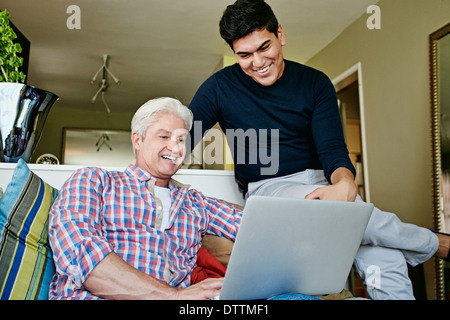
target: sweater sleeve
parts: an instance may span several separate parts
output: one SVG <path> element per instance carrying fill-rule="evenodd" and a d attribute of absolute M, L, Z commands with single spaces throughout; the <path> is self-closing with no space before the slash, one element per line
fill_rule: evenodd
<path fill-rule="evenodd" d="M 324 74 L 320 73 L 318 78 L 314 81 L 314 91 L 315 99 L 311 125 L 313 137 L 319 158 L 322 164 L 327 180 L 331 183 L 330 179 L 333 172 L 340 167 L 344 167 L 348 169 L 355 175 L 355 169 L 349 158 L 348 151 L 345 141 L 342 124 L 339 112 L 336 93 L 334 87 L 328 77 Z"/>
<path fill-rule="evenodd" d="M 207 130 L 211 129 L 220 119 L 220 110 L 217 91 L 218 89 L 217 81 L 214 75 L 213 75 L 204 82 L 197 91 L 188 108 L 192 111 L 194 118 L 194 123 L 190 132 L 191 144 L 190 143 L 191 151 L 197 145 Z"/>

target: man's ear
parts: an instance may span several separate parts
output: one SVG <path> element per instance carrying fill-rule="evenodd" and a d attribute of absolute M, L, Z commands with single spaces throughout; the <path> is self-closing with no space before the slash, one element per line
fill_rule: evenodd
<path fill-rule="evenodd" d="M 278 34 L 278 39 L 280 40 L 281 46 L 284 46 L 286 43 L 286 36 L 280 23 L 278 26 L 277 36 Z"/>
<path fill-rule="evenodd" d="M 132 142 L 135 150 L 139 150 L 140 148 L 141 139 L 140 135 L 136 132 L 133 132 L 132 135 Z"/>

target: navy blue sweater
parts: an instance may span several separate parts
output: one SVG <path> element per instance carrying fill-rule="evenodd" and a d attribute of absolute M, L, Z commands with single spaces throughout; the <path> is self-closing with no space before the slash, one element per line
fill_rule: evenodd
<path fill-rule="evenodd" d="M 310 67 L 294 62 L 285 60 L 285 69 L 281 78 L 271 86 L 260 85 L 244 73 L 237 64 L 224 68 L 207 79 L 198 90 L 189 107 L 194 115 L 194 121 L 201 121 L 203 132 L 209 129 L 218 121 L 223 131 L 227 133 L 227 139 L 234 157 L 236 180 L 245 191 L 248 183 L 272 177 L 278 177 L 310 169 L 323 169 L 328 180 L 335 169 L 345 167 L 355 173 L 344 139 L 335 90 L 330 80 L 325 74 Z M 194 139 L 195 126 L 190 133 Z"/>

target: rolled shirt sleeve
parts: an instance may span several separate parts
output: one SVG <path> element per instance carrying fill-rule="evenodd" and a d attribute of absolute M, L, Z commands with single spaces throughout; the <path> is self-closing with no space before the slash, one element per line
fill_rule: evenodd
<path fill-rule="evenodd" d="M 49 238 L 53 251 L 57 274 L 59 277 L 65 277 L 74 284 L 77 288 L 82 288 L 84 282 L 97 264 L 113 250 L 111 246 L 102 235 L 101 224 L 101 214 L 100 212 L 102 205 L 100 198 L 96 191 L 101 189 L 102 180 L 92 172 L 79 170 L 74 174 L 63 187 L 50 212 Z"/>

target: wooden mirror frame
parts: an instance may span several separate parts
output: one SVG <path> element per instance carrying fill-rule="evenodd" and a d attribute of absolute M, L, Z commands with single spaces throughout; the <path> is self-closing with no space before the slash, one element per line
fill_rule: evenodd
<path fill-rule="evenodd" d="M 442 211 L 441 194 L 441 150 L 440 127 L 440 113 L 438 83 L 438 40 L 450 33 L 450 23 L 428 36 L 429 37 L 430 51 L 430 78 L 431 100 L 432 153 L 433 179 L 433 207 L 434 229 L 438 231 L 442 230 L 442 224 L 443 222 L 441 216 Z M 436 283 L 436 297 L 439 301 L 445 299 L 444 265 L 441 259 L 435 259 Z"/>

